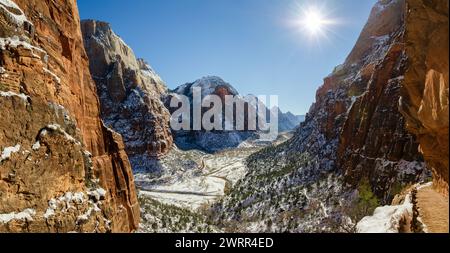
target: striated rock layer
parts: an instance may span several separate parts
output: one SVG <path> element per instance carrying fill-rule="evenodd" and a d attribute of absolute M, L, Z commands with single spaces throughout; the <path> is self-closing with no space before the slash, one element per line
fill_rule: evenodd
<path fill-rule="evenodd" d="M 319 128 L 328 141 L 337 140 L 336 145 L 337 156 L 335 160 L 336 165 L 344 174 L 345 181 L 355 188 L 362 179 L 368 179 L 374 192 L 382 199 L 389 203 L 392 191 L 401 182 L 413 182 L 419 178 L 425 167 L 414 136 L 407 132 L 404 118 L 398 108 L 398 102 L 400 98 L 400 90 L 404 83 L 404 74 L 406 67 L 406 55 L 404 49 L 404 21 L 405 0 L 384 0 L 378 2 L 372 10 L 369 19 L 352 51 L 343 65 L 338 66 L 332 74 L 326 78 L 322 87 L 318 90 L 316 101 L 310 112 L 310 117 L 319 118 Z"/>
<path fill-rule="evenodd" d="M 405 127 L 405 121 L 398 109 L 401 88 L 404 83 L 404 75 L 406 64 L 406 57 L 404 49 L 404 19 L 405 1 L 399 0 L 384 0 L 377 3 L 354 48 L 343 65 L 329 77 L 325 79 L 325 83 L 318 92 L 318 103 L 328 99 L 323 94 L 325 89 L 334 93 L 335 101 L 335 106 L 324 106 L 328 112 L 327 123 L 323 129 L 327 136 L 332 136 L 333 129 L 341 129 L 336 133 L 339 137 L 337 164 L 344 171 L 346 181 L 355 187 L 364 178 L 368 178 L 375 193 L 379 196 L 385 197 L 397 183 L 394 179 L 398 173 L 405 173 L 406 181 L 412 180 L 421 172 L 413 170 L 410 162 L 416 162 L 423 165 L 421 156 L 418 151 L 418 145 L 413 135 L 409 134 Z M 351 74 L 355 68 L 360 70 L 357 74 Z"/>
<path fill-rule="evenodd" d="M 78 12 L 75 0 L 54 1 L 46 0 L 0 0 L 0 107 L 0 154 L 0 231 L 19 232 L 129 232 L 137 229 L 140 213 L 130 164 L 126 154 L 121 136 L 104 126 L 100 118 L 99 100 L 88 67 L 88 60 L 83 45 Z"/>
<path fill-rule="evenodd" d="M 109 24 L 103 22 L 91 20 L 86 20 L 81 22 L 85 47 L 89 58 L 91 72 L 96 83 L 101 103 L 101 114 L 106 124 L 121 134 L 124 138 L 127 153 L 135 169 L 146 160 L 166 154 L 171 149 L 173 141 L 169 126 L 170 114 L 162 102 L 162 97 L 166 95 L 167 88 L 161 79 L 144 60 L 136 58 L 131 48 L 113 32 Z"/>
<path fill-rule="evenodd" d="M 449 0 L 435 0 L 431 1 L 419 0 L 407 0 L 407 6 L 408 10 L 406 16 L 406 53 L 408 57 L 408 65 L 405 75 L 405 84 L 402 89 L 402 99 L 400 103 L 400 107 L 406 120 L 408 130 L 417 136 L 420 146 L 420 150 L 433 173 L 433 184 L 438 191 L 448 196 L 449 164 L 449 60 L 449 24 L 448 18 Z"/>

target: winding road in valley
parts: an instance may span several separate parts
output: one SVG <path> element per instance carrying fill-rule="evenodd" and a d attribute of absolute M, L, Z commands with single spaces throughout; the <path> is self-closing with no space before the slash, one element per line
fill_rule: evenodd
<path fill-rule="evenodd" d="M 190 157 L 198 166 L 198 173 L 184 174 L 176 180 L 172 180 L 168 183 L 156 184 L 148 184 L 137 182 L 137 185 L 140 190 L 140 194 L 146 195 L 163 203 L 177 206 L 191 210 L 196 210 L 206 205 L 210 205 L 225 195 L 225 191 L 233 186 L 246 175 L 247 171 L 245 163 L 246 159 L 252 154 L 260 150 L 263 146 L 252 143 L 247 143 L 242 147 L 223 151 L 213 154 L 197 153 L 200 151 L 183 151 L 179 150 L 176 156 Z M 282 133 L 279 138 L 274 144 L 278 144 L 287 140 L 291 137 L 290 133 Z"/>
<path fill-rule="evenodd" d="M 140 187 L 140 193 L 149 196 L 163 203 L 174 205 L 192 210 L 195 210 L 205 205 L 210 205 L 219 198 L 225 195 L 225 189 L 231 187 L 240 179 L 245 176 L 246 172 L 245 160 L 250 155 L 258 150 L 258 148 L 245 148 L 239 149 L 229 150 L 214 154 L 204 154 L 198 162 L 199 166 L 200 175 L 184 178 L 169 185 L 165 185 L 148 187 Z"/>

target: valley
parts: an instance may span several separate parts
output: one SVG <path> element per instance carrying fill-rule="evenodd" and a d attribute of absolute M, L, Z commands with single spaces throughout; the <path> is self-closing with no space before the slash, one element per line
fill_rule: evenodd
<path fill-rule="evenodd" d="M 448 232 L 448 130 L 449 124 L 448 39 L 448 0 L 378 0 L 372 8 L 368 19 L 348 56 L 324 78 L 306 115 L 296 115 L 259 99 L 245 102 L 247 96 L 221 77 L 207 73 L 179 83 L 166 84 L 146 60 L 139 58 L 107 21 L 80 20 L 77 1 L 0 0 L 0 195 L 0 232 L 104 233 L 125 232 L 152 233 L 206 233 L 217 232 L 272 233 L 399 233 Z M 301 82 L 286 88 L 276 73 L 268 73 L 269 91 L 275 93 L 287 89 L 296 95 L 302 92 Z M 259 93 L 259 88 L 233 77 L 225 76 L 243 90 Z M 279 137 L 269 142 L 261 137 L 273 130 Z M 318 15 L 312 15 L 307 23 L 323 25 Z M 195 59 L 182 59 L 190 66 Z M 298 73 L 316 71 L 299 68 Z M 232 97 L 234 103 L 227 106 L 227 98 Z M 258 126 L 253 127 L 252 120 L 257 120 Z"/>
<path fill-rule="evenodd" d="M 197 150 L 181 150 L 176 147 L 164 157 L 160 159 L 159 165 L 165 174 L 155 174 L 142 171 L 135 173 L 135 182 L 138 189 L 138 195 L 142 202 L 147 204 L 141 204 L 141 211 L 144 217 L 150 213 L 155 213 L 154 209 L 160 206 L 164 206 L 170 210 L 182 210 L 180 219 L 184 219 L 193 215 L 199 218 L 204 226 L 210 228 L 215 231 L 219 231 L 218 227 L 212 227 L 206 223 L 212 221 L 207 215 L 211 206 L 222 198 L 230 193 L 237 182 L 245 177 L 247 172 L 246 159 L 269 144 L 259 144 L 252 140 L 242 143 L 238 148 L 226 150 L 210 154 Z M 277 145 L 286 141 L 292 136 L 292 132 L 286 132 L 281 134 L 277 140 L 272 145 Z M 146 222 L 141 223 L 142 230 L 145 230 Z M 190 166 L 186 168 L 186 161 L 190 161 Z M 174 173 L 166 173 L 171 170 Z M 149 206 L 148 202 L 154 203 Z"/>

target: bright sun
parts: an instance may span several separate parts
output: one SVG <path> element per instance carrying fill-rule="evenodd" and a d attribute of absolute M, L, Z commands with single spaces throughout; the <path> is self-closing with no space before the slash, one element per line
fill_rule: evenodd
<path fill-rule="evenodd" d="M 325 26 L 325 21 L 323 17 L 321 16 L 319 12 L 313 9 L 309 9 L 305 14 L 305 16 L 303 22 L 304 28 L 306 28 L 311 34 L 315 34 L 322 31 L 324 24 Z"/>
<path fill-rule="evenodd" d="M 326 32 L 329 32 L 330 28 L 329 26 L 333 25 L 334 21 L 330 19 L 325 11 L 325 8 L 318 8 L 314 6 L 310 6 L 309 8 L 302 8 L 299 13 L 298 20 L 297 18 L 298 25 L 304 33 L 306 33 L 312 38 L 326 37 L 327 36 Z"/>

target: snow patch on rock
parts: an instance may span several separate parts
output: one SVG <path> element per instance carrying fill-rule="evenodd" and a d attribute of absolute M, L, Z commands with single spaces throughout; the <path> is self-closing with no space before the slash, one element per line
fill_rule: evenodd
<path fill-rule="evenodd" d="M 398 233 L 401 227 L 401 223 L 408 220 L 411 220 L 413 215 L 413 206 L 410 193 L 405 198 L 405 202 L 401 205 L 389 206 L 385 206 L 377 208 L 372 216 L 368 216 L 363 218 L 357 225 L 357 233 Z"/>
<path fill-rule="evenodd" d="M 104 198 L 106 195 L 106 190 L 105 190 L 102 188 L 98 188 L 96 189 L 88 192 L 88 194 L 89 196 L 94 198 L 96 201 L 100 201 L 100 200 L 104 199 Z"/>
<path fill-rule="evenodd" d="M 27 22 L 30 24 L 32 24 L 26 17 L 24 13 L 13 1 L 9 0 L 0 0 L 0 8 L 10 19 L 16 26 L 23 26 L 24 23 Z M 14 12 L 10 11 L 14 9 Z"/>
<path fill-rule="evenodd" d="M 45 136 L 48 134 L 48 130 L 49 130 L 60 133 L 61 134 L 69 141 L 75 144 L 76 145 L 80 145 L 82 144 L 78 141 L 72 136 L 67 133 L 60 125 L 56 124 L 51 124 L 46 127 L 46 129 L 42 130 L 40 134 L 41 136 Z"/>
<path fill-rule="evenodd" d="M 13 36 L 13 37 L 4 38 L 0 38 L 0 49 L 5 50 L 6 50 L 7 47 L 11 48 L 15 48 L 22 47 L 31 51 L 36 51 L 45 55 L 47 54 L 46 51 L 40 48 L 36 47 L 25 41 L 21 39 L 17 36 Z M 40 57 L 36 55 L 36 56 L 40 58 Z"/>
<path fill-rule="evenodd" d="M 30 97 L 22 93 L 18 94 L 14 92 L 10 91 L 6 92 L 0 91 L 0 97 L 17 97 L 21 99 L 26 103 L 28 103 L 28 102 L 30 98 Z"/>
<path fill-rule="evenodd" d="M 374 9 L 377 15 L 381 14 L 381 13 L 387 9 L 392 5 L 397 2 L 399 1 L 397 0 L 381 0 L 383 1 L 378 1 L 375 6 Z"/>
<path fill-rule="evenodd" d="M 36 151 L 40 149 L 41 146 L 39 141 L 35 142 L 32 146 L 32 150 Z"/>
<path fill-rule="evenodd" d="M 1 162 L 10 158 L 13 153 L 16 153 L 20 151 L 21 145 L 19 144 L 15 145 L 17 146 L 12 147 L 8 147 L 4 148 L 4 149 L 1 154 L 0 161 Z"/>
<path fill-rule="evenodd" d="M 49 74 L 55 81 L 56 82 L 59 84 L 61 83 L 61 81 L 60 77 L 59 77 L 54 73 L 48 69 L 44 67 L 43 69 L 44 73 Z"/>
<path fill-rule="evenodd" d="M 25 209 L 24 211 L 17 213 L 13 212 L 6 214 L 0 214 L 0 223 L 6 224 L 14 220 L 29 221 L 33 221 L 33 217 L 36 213 L 37 212 L 33 209 Z"/>

